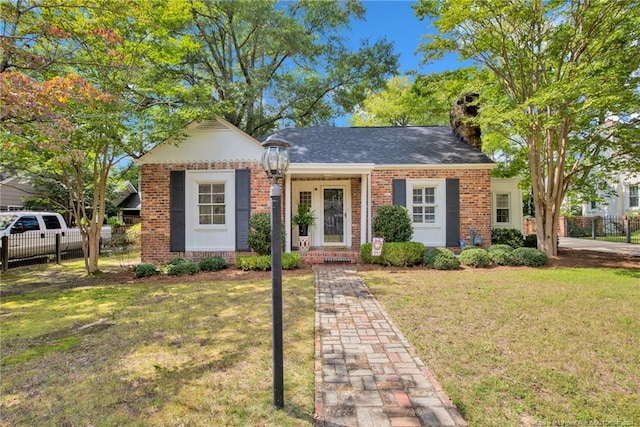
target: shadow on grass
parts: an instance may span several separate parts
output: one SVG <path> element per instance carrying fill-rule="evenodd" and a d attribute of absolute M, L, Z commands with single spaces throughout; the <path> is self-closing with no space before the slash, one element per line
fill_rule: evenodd
<path fill-rule="evenodd" d="M 9 406 L 3 401 L 3 415 L 8 422 L 39 424 L 82 424 L 90 420 L 103 420 L 108 424 L 128 424 L 133 422 L 168 423 L 184 416 L 203 426 L 220 417 L 234 423 L 255 425 L 255 418 L 242 421 L 242 417 L 282 417 L 288 414 L 301 422 L 312 423 L 312 376 L 309 384 L 300 386 L 302 373 L 313 369 L 313 287 L 307 284 L 309 278 L 285 282 L 284 308 L 285 340 L 285 353 L 290 360 L 287 374 L 293 398 L 288 400 L 285 414 L 269 410 L 271 349 L 270 292 L 268 281 L 123 284 L 106 288 L 100 294 L 101 300 L 113 303 L 109 313 L 94 313 L 92 320 L 75 321 L 74 315 L 96 305 L 89 292 L 86 299 L 66 301 L 66 289 L 98 285 L 89 278 L 71 283 L 59 283 L 52 287 L 40 282 L 26 285 L 30 292 L 42 291 L 36 300 L 64 301 L 71 306 L 60 312 L 52 311 L 48 317 L 63 316 L 51 323 L 34 335 L 20 332 L 20 325 L 29 321 L 29 310 L 36 310 L 42 305 L 19 307 L 9 317 L 16 334 L 5 341 L 3 356 L 13 362 L 3 367 L 2 394 L 13 396 Z M 61 348 L 59 343 L 73 337 L 72 345 Z M 308 345 L 310 356 L 300 353 Z M 108 318 L 108 321 L 95 323 L 97 318 Z M 299 337 L 309 335 L 307 344 Z"/>

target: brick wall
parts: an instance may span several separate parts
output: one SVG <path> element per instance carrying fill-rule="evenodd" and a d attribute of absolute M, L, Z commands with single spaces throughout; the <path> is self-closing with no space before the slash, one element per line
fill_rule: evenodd
<path fill-rule="evenodd" d="M 141 166 L 141 193 L 142 203 L 141 218 L 143 222 L 141 237 L 142 243 L 142 261 L 158 264 L 165 263 L 174 257 L 181 256 L 196 260 L 213 255 L 221 256 L 229 262 L 235 262 L 235 252 L 169 252 L 170 233 L 169 212 L 169 177 L 171 171 L 239 169 L 251 169 L 251 214 L 270 211 L 271 200 L 269 194 L 271 184 L 260 164 L 256 162 L 205 162 L 195 164 L 146 164 Z M 491 210 L 490 171 L 486 169 L 457 169 L 453 170 L 375 170 L 372 175 L 372 218 L 375 218 L 378 207 L 392 204 L 392 179 L 435 179 L 456 178 L 460 179 L 460 237 L 469 242 L 469 227 L 473 226 L 483 239 L 483 246 L 489 246 L 491 234 Z M 361 244 L 361 201 L 362 185 L 360 177 L 351 177 L 351 229 L 344 232 L 352 232 L 352 249 L 358 251 Z"/>
<path fill-rule="evenodd" d="M 437 179 L 458 178 L 460 183 L 460 237 L 469 243 L 470 237 L 470 227 L 474 227 L 482 238 L 483 246 L 487 247 L 490 243 L 491 233 L 491 208 L 490 169 L 485 169 L 419 170 L 377 170 L 373 172 L 371 181 L 372 199 L 372 218 L 374 218 L 380 206 L 392 205 L 392 179 Z"/>
<path fill-rule="evenodd" d="M 229 262 L 235 261 L 235 252 L 169 252 L 170 232 L 170 223 L 169 219 L 170 205 L 169 197 L 170 191 L 170 171 L 244 169 L 251 169 L 251 213 L 270 212 L 271 200 L 269 193 L 271 184 L 259 162 L 204 162 L 202 163 L 180 164 L 144 164 L 141 168 L 141 218 L 143 222 L 141 236 L 142 251 L 141 256 L 142 261 L 158 264 L 165 263 L 171 259 L 178 256 L 196 260 L 209 256 L 216 255 L 221 256 Z"/>

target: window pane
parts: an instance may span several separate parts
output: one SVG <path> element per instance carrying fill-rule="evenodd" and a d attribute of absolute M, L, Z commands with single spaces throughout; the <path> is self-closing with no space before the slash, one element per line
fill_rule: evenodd
<path fill-rule="evenodd" d="M 299 194 L 299 205 L 304 205 L 308 207 L 309 208 L 311 208 L 311 195 L 312 195 L 311 191 L 301 191 Z"/>
<path fill-rule="evenodd" d="M 497 209 L 496 214 L 496 221 L 499 223 L 508 223 L 509 221 L 509 210 L 507 209 Z"/>
<path fill-rule="evenodd" d="M 209 194 L 200 194 L 199 197 L 199 203 L 211 203 L 211 195 Z"/>
<path fill-rule="evenodd" d="M 496 206 L 497 208 L 501 208 L 508 209 L 509 207 L 509 194 L 497 194 L 496 197 Z"/>
<path fill-rule="evenodd" d="M 435 223 L 435 207 L 425 207 L 424 210 L 424 222 L 427 223 Z"/>
<path fill-rule="evenodd" d="M 431 188 L 427 187 L 428 188 L 424 188 L 425 196 L 425 204 L 431 204 L 435 203 L 435 188 Z"/>
<path fill-rule="evenodd" d="M 423 195 L 422 188 L 414 188 L 413 191 L 413 203 L 416 204 L 422 204 L 423 202 Z"/>
<path fill-rule="evenodd" d="M 210 194 L 211 192 L 211 184 L 199 184 L 199 193 L 202 194 Z"/>

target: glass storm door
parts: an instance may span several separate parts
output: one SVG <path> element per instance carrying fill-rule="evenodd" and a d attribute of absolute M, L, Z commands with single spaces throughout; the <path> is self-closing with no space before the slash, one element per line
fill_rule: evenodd
<path fill-rule="evenodd" d="M 345 188 L 339 188 L 329 187 L 323 189 L 323 243 L 326 245 L 345 245 L 345 237 L 344 233 L 345 229 L 344 198 Z"/>

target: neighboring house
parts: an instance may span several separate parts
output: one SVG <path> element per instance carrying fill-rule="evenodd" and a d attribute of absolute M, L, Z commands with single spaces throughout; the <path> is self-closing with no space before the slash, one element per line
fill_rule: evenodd
<path fill-rule="evenodd" d="M 137 190 L 128 180 L 124 184 L 124 190 L 119 195 L 117 199 L 112 202 L 120 210 L 119 215 L 119 219 L 125 223 L 125 225 L 131 225 L 139 223 L 141 221 L 140 214 L 141 205 L 139 192 Z"/>
<path fill-rule="evenodd" d="M 34 189 L 29 185 L 21 181 L 19 177 L 0 172 L 0 211 L 17 211 L 24 210 L 24 199 L 29 198 L 34 196 Z"/>
<path fill-rule="evenodd" d="M 283 224 L 286 231 L 285 251 L 295 250 L 297 246 L 297 229 L 290 223 L 299 203 L 306 203 L 315 212 L 316 222 L 309 230 L 311 251 L 305 255 L 307 261 L 320 262 L 344 251 L 351 261 L 356 261 L 361 244 L 372 240 L 372 222 L 380 206 L 396 204 L 406 206 L 413 221 L 414 239 L 431 247 L 459 247 L 461 238 L 469 243 L 471 226 L 480 234 L 484 247 L 489 244 L 492 224 L 505 224 L 521 229 L 521 197 L 515 179 L 495 184 L 496 196 L 492 196 L 491 170 L 495 164 L 479 150 L 480 138 L 472 146 L 455 135 L 448 126 L 429 127 L 371 127 L 353 128 L 319 127 L 285 129 L 277 132 L 278 139 L 289 141 L 291 163 L 283 182 Z M 218 119 L 188 126 L 182 141 L 167 141 L 140 158 L 141 174 L 142 260 L 160 264 L 178 256 L 195 259 L 218 254 L 232 261 L 237 252 L 247 251 L 248 222 L 252 214 L 270 211 L 270 182 L 260 164 L 263 148 L 261 143 L 224 120 Z M 500 208 L 492 211 L 492 197 L 497 199 Z"/>
<path fill-rule="evenodd" d="M 613 195 L 603 197 L 603 201 L 583 204 L 582 209 L 583 216 L 623 216 L 631 212 L 640 213 L 640 174 L 622 173 L 612 179 L 610 184 Z"/>

